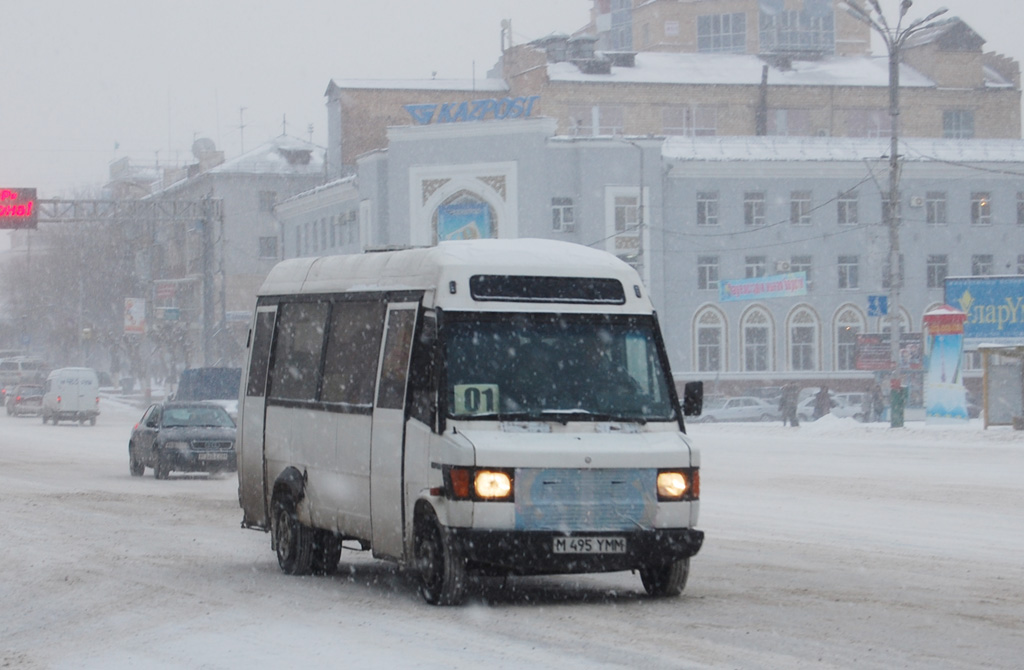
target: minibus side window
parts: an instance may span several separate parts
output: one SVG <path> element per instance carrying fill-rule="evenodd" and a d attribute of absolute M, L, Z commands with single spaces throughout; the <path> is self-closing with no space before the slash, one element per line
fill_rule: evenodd
<path fill-rule="evenodd" d="M 416 313 L 414 309 L 393 310 L 390 315 L 382 365 L 380 385 L 377 402 L 378 407 L 388 409 L 400 409 L 404 407 L 409 356 Z"/>
<path fill-rule="evenodd" d="M 270 372 L 270 387 L 269 394 L 272 398 L 311 401 L 316 399 L 321 353 L 328 308 L 328 302 L 282 304 L 279 310 L 277 338 L 274 347 L 273 363 Z"/>
<path fill-rule="evenodd" d="M 386 305 L 382 302 L 339 302 L 334 304 L 325 358 L 324 377 L 321 400 L 325 402 L 368 407 L 372 406 L 384 312 Z"/>
<path fill-rule="evenodd" d="M 409 410 L 410 416 L 434 428 L 434 414 L 436 407 L 434 369 L 435 348 L 437 336 L 436 318 L 431 314 L 427 314 L 423 319 L 421 328 L 414 343 L 409 375 L 409 383 L 411 402 Z"/>
<path fill-rule="evenodd" d="M 275 312 L 258 312 L 256 319 L 248 375 L 246 395 L 252 397 L 263 397 L 265 393 L 271 344 L 272 340 Z"/>

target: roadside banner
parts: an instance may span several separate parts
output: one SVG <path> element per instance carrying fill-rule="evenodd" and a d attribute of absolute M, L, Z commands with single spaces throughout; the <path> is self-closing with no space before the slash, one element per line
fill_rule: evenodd
<path fill-rule="evenodd" d="M 962 369 L 965 313 L 945 305 L 927 313 L 923 317 L 926 343 L 924 393 L 926 422 L 933 423 L 963 422 L 968 419 L 966 393 L 962 377 Z"/>
<path fill-rule="evenodd" d="M 724 280 L 719 283 L 720 302 L 725 302 L 747 300 L 758 300 L 802 296 L 807 294 L 806 272 L 797 272 L 745 279 Z"/>
<path fill-rule="evenodd" d="M 145 334 L 146 330 L 146 300 L 138 298 L 125 298 L 124 319 L 124 330 L 125 334 Z"/>

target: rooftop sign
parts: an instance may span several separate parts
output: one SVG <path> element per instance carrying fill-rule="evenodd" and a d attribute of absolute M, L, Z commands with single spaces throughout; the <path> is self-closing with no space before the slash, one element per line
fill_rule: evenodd
<path fill-rule="evenodd" d="M 428 125 L 434 123 L 448 123 L 478 121 L 493 119 L 512 119 L 529 117 L 536 102 L 540 96 L 529 96 L 511 97 L 435 104 L 409 104 L 403 106 L 410 114 L 417 125 Z"/>
<path fill-rule="evenodd" d="M 37 229 L 36 188 L 6 188 L 0 187 L 0 229 Z"/>

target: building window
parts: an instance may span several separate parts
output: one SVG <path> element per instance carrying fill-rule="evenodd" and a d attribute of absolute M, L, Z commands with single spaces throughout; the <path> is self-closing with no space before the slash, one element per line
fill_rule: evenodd
<path fill-rule="evenodd" d="M 859 275 L 858 256 L 852 255 L 838 256 L 838 289 L 850 290 L 859 288 Z"/>
<path fill-rule="evenodd" d="M 942 225 L 948 223 L 946 193 L 942 192 L 927 192 L 925 198 L 926 218 L 927 224 Z"/>
<path fill-rule="evenodd" d="M 323 251 L 328 248 L 328 222 L 326 218 L 321 219 L 320 226 L 320 250 Z"/>
<path fill-rule="evenodd" d="M 807 136 L 811 135 L 810 109 L 774 109 L 767 112 L 767 134 L 771 136 Z"/>
<path fill-rule="evenodd" d="M 763 226 L 765 223 L 765 205 L 766 197 L 763 191 L 747 192 L 744 195 L 744 223 L 748 226 Z"/>
<path fill-rule="evenodd" d="M 624 232 L 628 230 L 636 230 L 638 223 L 638 197 L 634 196 L 614 196 L 614 220 L 616 233 Z"/>
<path fill-rule="evenodd" d="M 812 200 L 810 191 L 793 191 L 791 194 L 791 205 L 790 220 L 792 224 L 799 225 L 809 225 L 811 221 Z"/>
<path fill-rule="evenodd" d="M 1020 254 L 1017 258 L 1017 270 L 1016 275 L 1024 275 L 1024 254 Z"/>
<path fill-rule="evenodd" d="M 742 328 L 744 359 L 744 371 L 768 371 L 771 367 L 770 320 L 764 311 L 757 309 L 753 309 L 744 316 Z"/>
<path fill-rule="evenodd" d="M 719 192 L 697 192 L 697 225 L 702 226 L 713 226 L 718 225 Z"/>
<path fill-rule="evenodd" d="M 818 329 L 817 321 L 813 314 L 808 309 L 800 309 L 791 317 L 789 327 L 789 338 L 790 364 L 792 370 L 797 371 L 816 370 L 817 351 Z"/>
<path fill-rule="evenodd" d="M 309 255 L 314 252 L 312 246 L 313 242 L 313 222 L 307 222 L 305 225 L 305 233 L 303 237 L 305 255 Z"/>
<path fill-rule="evenodd" d="M 273 236 L 266 236 L 264 237 L 259 237 L 258 241 L 259 259 L 277 259 L 278 253 L 278 238 Z"/>
<path fill-rule="evenodd" d="M 276 204 L 277 193 L 273 191 L 259 191 L 259 210 L 262 212 L 272 212 Z"/>
<path fill-rule="evenodd" d="M 840 225 L 853 225 L 859 223 L 858 200 L 858 191 L 848 191 L 839 194 L 837 198 L 837 220 Z"/>
<path fill-rule="evenodd" d="M 584 136 L 609 135 L 622 134 L 624 127 L 624 111 L 622 106 L 612 105 L 568 105 L 568 113 L 572 134 Z"/>
<path fill-rule="evenodd" d="M 302 245 L 303 243 L 302 226 L 301 224 L 296 227 L 295 232 L 295 257 L 299 257 L 302 256 Z"/>
<path fill-rule="evenodd" d="M 695 339 L 696 345 L 697 370 L 703 372 L 707 371 L 711 372 L 724 370 L 723 350 L 724 334 L 724 320 L 716 310 L 706 309 L 697 315 L 697 335 Z"/>
<path fill-rule="evenodd" d="M 812 266 L 812 255 L 795 255 L 791 257 L 789 272 L 795 273 L 804 272 L 808 286 L 808 289 L 812 278 L 811 270 Z"/>
<path fill-rule="evenodd" d="M 1024 192 L 1017 192 L 1017 215 L 1016 219 L 1018 225 L 1024 225 Z"/>
<path fill-rule="evenodd" d="M 992 221 L 990 193 L 984 192 L 976 192 L 971 194 L 971 223 L 974 225 L 991 225 Z"/>
<path fill-rule="evenodd" d="M 989 276 L 993 274 L 994 264 L 994 259 L 992 254 L 978 254 L 972 255 L 971 266 L 971 276 Z"/>
<path fill-rule="evenodd" d="M 698 289 L 703 290 L 717 290 L 719 287 L 719 258 L 716 256 L 699 256 L 697 260 L 698 284 Z"/>
<path fill-rule="evenodd" d="M 332 215 L 330 218 L 328 226 L 329 226 L 330 247 L 333 248 L 337 247 L 338 241 L 336 217 Z"/>
<path fill-rule="evenodd" d="M 970 139 L 974 137 L 974 115 L 972 110 L 943 110 L 943 137 L 951 139 Z"/>
<path fill-rule="evenodd" d="M 767 264 L 767 260 L 766 256 L 747 256 L 745 259 L 745 278 L 755 278 L 764 277 L 766 274 Z"/>
<path fill-rule="evenodd" d="M 888 257 L 883 267 L 882 287 L 887 289 L 891 287 L 891 269 Z M 898 276 L 899 286 L 903 286 L 905 275 L 905 268 L 904 255 L 900 253 L 898 262 L 899 264 L 899 278 Z"/>
<path fill-rule="evenodd" d="M 853 308 L 846 308 L 836 318 L 835 341 L 836 363 L 836 370 L 856 370 L 856 354 L 857 336 L 865 330 L 865 324 L 860 312 Z"/>
<path fill-rule="evenodd" d="M 706 53 L 721 52 L 746 53 L 746 15 L 742 13 L 727 13 L 698 16 L 697 31 L 697 42 L 698 52 Z"/>
<path fill-rule="evenodd" d="M 711 106 L 684 106 L 670 106 L 662 108 L 662 132 L 666 135 L 701 136 L 715 136 L 717 132 L 717 107 Z"/>
<path fill-rule="evenodd" d="M 805 10 L 784 10 L 783 3 L 777 2 L 778 8 L 771 11 L 759 11 L 759 31 L 760 53 L 771 53 L 780 52 L 790 54 L 798 52 L 808 52 L 820 54 L 831 54 L 835 52 L 835 39 L 834 14 L 829 2 L 805 3 Z"/>
<path fill-rule="evenodd" d="M 928 255 L 926 264 L 927 282 L 927 288 L 944 288 L 944 281 L 948 274 L 948 256 L 943 254 Z"/>
<path fill-rule="evenodd" d="M 572 232 L 575 227 L 575 220 L 573 198 L 555 197 L 551 201 L 553 230 L 557 232 Z"/>
<path fill-rule="evenodd" d="M 846 113 L 846 135 L 850 137 L 867 137 L 874 138 L 889 137 L 891 133 L 891 119 L 888 110 L 876 109 L 848 109 Z"/>

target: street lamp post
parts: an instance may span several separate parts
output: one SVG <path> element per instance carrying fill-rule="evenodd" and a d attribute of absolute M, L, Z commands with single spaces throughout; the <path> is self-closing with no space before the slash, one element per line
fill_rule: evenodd
<path fill-rule="evenodd" d="M 946 13 L 948 9 L 942 8 L 921 19 L 914 20 L 904 28 L 903 21 L 912 4 L 912 0 L 901 0 L 899 10 L 899 17 L 894 29 L 889 26 L 878 0 L 866 0 L 869 9 L 860 2 L 844 2 L 839 5 L 856 19 L 866 24 L 880 36 L 887 49 L 889 69 L 889 112 L 890 116 L 889 195 L 883 214 L 889 235 L 889 295 L 888 316 L 890 324 L 891 387 L 896 390 L 902 386 L 902 378 L 900 366 L 900 328 L 901 324 L 899 303 L 901 279 L 900 272 L 900 248 L 899 231 L 901 220 L 899 187 L 901 166 L 899 158 L 899 68 L 902 50 L 909 38 L 919 32 L 930 27 L 936 18 Z M 896 417 L 892 416 L 892 422 L 896 426 Z"/>

